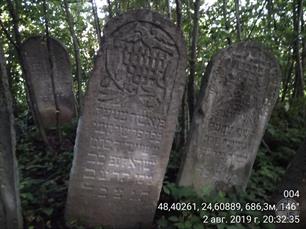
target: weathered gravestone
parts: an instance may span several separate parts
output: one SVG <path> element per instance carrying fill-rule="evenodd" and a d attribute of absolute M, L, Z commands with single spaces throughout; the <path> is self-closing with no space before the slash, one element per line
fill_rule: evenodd
<path fill-rule="evenodd" d="M 281 224 L 276 227 L 278 228 L 295 229 L 302 228 L 306 228 L 306 138 L 303 143 L 296 153 L 293 159 L 290 163 L 283 179 L 279 186 L 278 191 L 274 194 L 273 199 L 274 203 L 278 203 L 277 215 L 286 216 L 288 220 L 295 219 L 295 223 L 298 217 L 299 219 L 300 223 L 285 224 Z M 286 208 L 282 207 L 286 205 Z M 280 205 L 283 203 L 284 205 Z"/>
<path fill-rule="evenodd" d="M 233 187 L 241 190 L 245 189 L 265 128 L 278 95 L 280 80 L 280 69 L 274 57 L 264 48 L 254 42 L 249 41 L 236 44 L 219 52 L 211 61 L 201 86 L 201 90 L 194 114 L 190 135 L 184 153 L 184 157 L 179 177 L 178 183 L 183 186 L 192 186 L 199 192 L 205 187 L 209 187 L 213 190 L 229 191 Z"/>
<path fill-rule="evenodd" d="M 0 45 L 0 228 L 5 229 L 17 229 L 22 228 L 22 221 L 20 204 L 18 186 L 18 176 L 17 165 L 15 157 L 15 133 L 13 124 L 14 120 L 13 116 L 11 96 L 9 92 L 8 80 L 5 65 L 1 43 Z"/>
<path fill-rule="evenodd" d="M 73 165 L 71 172 L 66 213 L 68 219 L 78 219 L 89 225 L 103 225 L 113 228 L 142 228 L 149 229 L 153 219 L 163 180 L 174 135 L 178 110 L 180 104 L 185 82 L 186 52 L 181 32 L 168 20 L 156 13 L 146 10 L 138 10 L 124 14 L 109 21 L 105 27 L 103 46 L 98 54 L 85 100 L 84 111 L 81 116 L 78 128 Z"/>
<path fill-rule="evenodd" d="M 35 36 L 28 39 L 23 43 L 22 48 L 23 52 L 24 52 L 25 66 L 29 74 L 30 85 L 33 87 L 29 88 L 34 96 L 37 104 L 38 115 L 40 115 L 43 127 L 48 128 L 53 127 L 57 125 L 57 118 L 56 101 L 59 109 L 58 118 L 59 124 L 69 123 L 76 114 L 75 105 L 75 98 L 72 89 L 72 76 L 70 63 L 68 54 L 64 46 L 60 42 L 53 38 L 49 38 L 50 49 L 48 51 L 47 40 L 44 36 Z"/>

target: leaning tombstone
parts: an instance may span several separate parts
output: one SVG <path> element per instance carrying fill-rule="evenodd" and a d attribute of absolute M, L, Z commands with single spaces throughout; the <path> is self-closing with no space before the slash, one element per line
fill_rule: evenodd
<path fill-rule="evenodd" d="M 189 138 L 184 151 L 184 157 L 179 174 L 178 183 L 182 186 L 193 186 L 197 192 L 201 193 L 203 189 L 222 191 L 229 191 L 233 189 L 245 190 L 256 155 L 259 146 L 274 105 L 277 100 L 280 82 L 280 68 L 275 58 L 262 46 L 252 41 L 246 41 L 234 45 L 219 52 L 210 62 L 202 82 L 199 98 L 195 110 Z"/>
<path fill-rule="evenodd" d="M 29 75 L 29 77 L 31 88 L 28 88 L 35 98 L 37 106 L 38 114 L 40 116 L 43 127 L 47 129 L 55 126 L 59 124 L 69 123 L 76 114 L 75 99 L 72 89 L 72 76 L 70 63 L 68 54 L 66 49 L 60 42 L 53 38 L 49 37 L 49 49 L 48 47 L 46 38 L 42 36 L 35 36 L 29 38 L 23 43 L 22 48 L 24 55 L 25 67 Z"/>
<path fill-rule="evenodd" d="M 185 83 L 186 52 L 182 34 L 174 24 L 160 15 L 148 10 L 136 10 L 122 15 L 110 20 L 105 27 L 103 47 L 99 51 L 85 99 L 84 110 L 80 118 L 77 134 L 73 164 L 71 171 L 66 212 L 66 217 L 68 221 L 73 219 L 78 220 L 89 226 L 103 225 L 107 228 L 125 229 L 150 228 L 159 198 L 175 130 L 176 121 Z"/>
<path fill-rule="evenodd" d="M 10 93 L 4 58 L 2 50 L 2 46 L 0 43 L 0 188 L 0 224 L 1 228 L 6 229 L 22 229 L 22 220 L 20 203 L 18 185 L 18 173 L 17 164 L 15 156 L 15 138 L 14 121 L 12 107 L 12 101 Z"/>

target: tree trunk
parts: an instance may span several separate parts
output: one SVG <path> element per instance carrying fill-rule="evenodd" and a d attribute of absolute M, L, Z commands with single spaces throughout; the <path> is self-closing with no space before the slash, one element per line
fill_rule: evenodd
<path fill-rule="evenodd" d="M 54 73 L 53 54 L 53 50 L 51 48 L 50 39 L 49 26 L 49 22 L 47 12 L 47 5 L 46 0 L 43 0 L 43 7 L 45 23 L 45 30 L 47 45 L 47 52 L 48 60 L 50 67 L 50 75 L 52 87 L 52 94 L 53 94 L 56 112 L 56 130 L 58 138 L 58 141 L 59 145 L 55 148 L 60 147 L 62 140 L 61 136 L 61 132 L 59 120 L 60 114 L 60 109 L 59 105 L 58 98 L 55 88 Z"/>
<path fill-rule="evenodd" d="M 188 18 L 189 22 L 192 22 L 193 20 L 193 16 L 190 9 L 191 9 L 193 4 L 193 0 L 187 0 L 187 13 L 186 17 Z M 188 41 L 185 42 L 188 42 L 188 47 L 191 47 L 192 33 L 192 29 L 190 25 L 190 28 L 188 32 Z"/>
<path fill-rule="evenodd" d="M 67 0 L 64 0 L 64 7 L 66 15 L 66 19 L 69 27 L 69 29 L 72 39 L 74 51 L 74 55 L 76 64 L 76 71 L 75 69 L 77 82 L 78 89 L 77 96 L 79 111 L 78 113 L 80 114 L 80 112 L 82 109 L 82 100 L 81 77 L 82 73 L 81 64 L 80 53 L 78 40 L 74 29 L 74 25 L 72 16 L 69 10 L 69 6 L 68 5 Z"/>
<path fill-rule="evenodd" d="M 189 114 L 187 96 L 187 84 L 184 89 L 184 92 L 182 100 L 181 109 L 181 114 L 180 127 L 181 125 L 179 140 L 179 149 L 176 150 L 179 150 L 184 146 L 186 142 L 188 129 L 189 119 L 188 120 Z M 180 30 L 182 26 L 182 9 L 181 0 L 176 0 L 176 18 L 177 26 Z"/>
<path fill-rule="evenodd" d="M 301 28 L 302 14 L 303 10 L 302 8 L 303 0 L 296 0 L 294 1 L 293 10 L 293 24 L 295 36 L 294 47 L 295 68 L 294 92 L 293 94 L 294 98 L 299 98 L 304 96 L 304 82 L 302 61 L 300 49 L 301 49 L 301 42 L 300 38 L 301 32 Z"/>
<path fill-rule="evenodd" d="M 302 6 L 301 19 L 301 33 L 303 38 L 302 39 L 302 62 L 303 74 L 304 74 L 306 67 L 306 31 L 305 26 L 304 13 L 303 7 Z"/>
<path fill-rule="evenodd" d="M 227 0 L 223 0 L 222 8 L 224 21 L 225 23 L 225 30 L 227 34 L 226 38 L 227 40 L 228 45 L 231 45 L 231 41 L 229 33 L 229 26 L 227 18 L 227 13 L 226 9 L 227 5 L 226 7 Z"/>
<path fill-rule="evenodd" d="M 94 18 L 95 30 L 96 30 L 97 38 L 99 43 L 99 47 L 101 48 L 102 42 L 101 29 L 99 19 L 97 12 L 97 7 L 95 1 L 96 0 L 90 0 L 91 2 L 92 10 Z"/>
<path fill-rule="evenodd" d="M 275 17 L 275 12 L 274 7 L 273 0 L 268 0 L 267 4 L 268 16 L 268 23 L 269 31 L 272 35 L 273 40 L 274 38 L 275 43 L 278 43 L 278 37 L 276 36 L 275 31 L 277 31 L 277 23 Z"/>
<path fill-rule="evenodd" d="M 268 26 L 268 31 L 271 35 L 272 33 L 272 13 L 273 15 L 272 8 L 272 0 L 267 0 L 267 4 L 268 18 L 267 16 L 268 24 L 267 22 Z"/>
<path fill-rule="evenodd" d="M 182 9 L 181 0 L 175 0 L 176 4 L 176 19 L 178 28 L 180 28 L 181 30 L 182 24 Z"/>
<path fill-rule="evenodd" d="M 18 113 L 17 99 L 17 95 L 16 97 L 17 92 L 15 92 L 14 87 L 14 85 L 19 85 L 17 84 L 21 81 L 16 77 L 17 78 L 13 78 L 13 72 L 14 66 L 13 68 L 14 51 L 14 47 L 10 45 L 9 44 L 8 53 L 7 64 L 6 66 L 9 84 L 10 89 L 12 96 L 13 108 L 14 116 L 17 117 L 19 112 Z M 17 82 L 14 81 L 16 80 Z"/>
<path fill-rule="evenodd" d="M 117 1 L 115 0 L 115 11 L 116 15 L 120 15 L 121 12 L 120 1 Z"/>
<path fill-rule="evenodd" d="M 11 0 L 6 0 L 8 7 L 10 15 L 12 19 L 14 34 L 16 49 L 17 56 L 21 67 L 23 76 L 24 76 L 28 98 L 28 103 L 31 108 L 33 117 L 38 127 L 41 134 L 42 138 L 49 150 L 51 149 L 48 140 L 46 133 L 43 127 L 41 118 L 39 113 L 38 110 L 36 98 L 33 91 L 31 90 L 32 86 L 29 79 L 29 74 L 26 68 L 25 67 L 24 54 L 22 50 L 20 49 L 22 48 L 21 43 L 21 36 L 19 32 L 18 27 L 19 22 L 18 13 L 15 9 L 14 4 Z"/>
<path fill-rule="evenodd" d="M 150 0 L 146 0 L 145 3 L 146 7 L 151 10 L 151 3 L 150 5 L 151 1 Z"/>
<path fill-rule="evenodd" d="M 112 8 L 110 0 L 107 0 L 108 8 L 109 19 L 110 18 L 114 17 L 113 16 Z"/>
<path fill-rule="evenodd" d="M 172 17 L 171 9 L 170 0 L 166 0 L 167 6 L 167 15 L 170 20 Z"/>
<path fill-rule="evenodd" d="M 235 11 L 236 23 L 237 39 L 239 41 L 241 41 L 241 30 L 240 15 L 240 9 L 239 11 L 240 5 L 239 0 L 235 0 Z"/>
<path fill-rule="evenodd" d="M 1 179 L 0 204 L 1 218 L 1 228 L 8 229 L 10 228 L 15 229 L 19 229 L 23 228 L 20 202 L 19 195 L 19 180 L 17 168 L 15 152 L 16 146 L 16 135 L 14 125 L 14 118 L 12 104 L 12 95 L 9 87 L 8 78 L 3 50 L 2 42 L 0 39 L 0 110 L 0 157 Z"/>
<path fill-rule="evenodd" d="M 191 49 L 189 65 L 190 67 L 190 72 L 188 84 L 188 99 L 189 111 L 190 119 L 192 119 L 194 109 L 195 101 L 195 77 L 196 57 L 196 52 L 198 36 L 198 31 L 199 23 L 198 25 L 199 18 L 199 14 L 200 0 L 196 0 L 194 4 L 194 10 L 193 25 L 192 38 Z"/>
<path fill-rule="evenodd" d="M 249 33 L 247 37 L 247 39 L 250 39 L 253 31 L 254 31 L 254 30 L 256 26 L 257 21 L 259 21 L 259 20 L 262 16 L 262 14 L 265 8 L 265 6 L 267 2 L 267 0 L 265 0 L 263 3 L 263 4 L 259 12 L 255 21 L 254 21 Z M 237 27 L 237 31 L 239 31 L 240 29 L 239 35 L 241 31 L 241 26 L 239 21 L 239 25 L 238 27 L 238 23 L 236 27 Z M 239 20 L 239 14 L 238 16 L 237 23 Z M 239 5 L 238 7 L 238 12 L 239 10 Z"/>
<path fill-rule="evenodd" d="M 293 68 L 293 59 L 291 54 L 288 55 L 288 60 L 286 69 L 285 74 L 285 80 L 283 80 L 283 85 L 282 96 L 281 101 L 284 101 L 287 95 L 289 87 L 290 80 Z"/>

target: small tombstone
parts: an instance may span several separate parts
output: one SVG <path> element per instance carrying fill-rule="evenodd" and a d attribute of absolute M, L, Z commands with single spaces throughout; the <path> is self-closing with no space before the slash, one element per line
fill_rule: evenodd
<path fill-rule="evenodd" d="M 25 67 L 28 72 L 31 87 L 29 88 L 34 96 L 37 104 L 37 109 L 42 121 L 43 128 L 48 128 L 56 126 L 57 122 L 56 102 L 57 100 L 59 111 L 59 116 L 58 120 L 59 124 L 69 123 L 76 114 L 75 99 L 72 89 L 72 76 L 69 58 L 67 51 L 61 43 L 55 39 L 49 37 L 50 45 L 50 53 L 48 52 L 47 39 L 42 36 L 34 36 L 25 41 L 22 46 L 25 62 Z M 52 83 L 52 68 L 53 70 L 53 82 Z M 53 83 L 54 82 L 54 93 L 53 90 Z"/>
<path fill-rule="evenodd" d="M 185 80 L 186 53 L 182 34 L 171 22 L 160 15 L 147 10 L 138 10 L 124 14 L 109 21 L 105 27 L 103 46 L 98 54 L 85 100 L 84 111 L 81 116 L 78 128 L 73 165 L 70 176 L 70 180 L 66 210 L 66 219 L 77 219 L 90 226 L 103 225 L 107 228 L 126 229 L 150 228 L 159 198 L 175 130 L 177 116 L 184 88 Z"/>
<path fill-rule="evenodd" d="M 280 68 L 275 58 L 262 46 L 253 42 L 249 41 L 236 44 L 219 52 L 209 64 L 207 72 L 202 83 L 198 103 L 196 107 L 191 128 L 189 139 L 184 150 L 184 157 L 178 180 L 179 185 L 186 186 L 192 186 L 199 192 L 205 187 L 214 190 L 228 191 L 233 187 L 239 190 L 244 190 L 247 184 L 260 142 L 274 105 L 278 96 L 280 80 Z"/>
<path fill-rule="evenodd" d="M 12 103 L 11 96 L 9 90 L 8 80 L 5 65 L 1 44 L 0 45 L 0 224 L 1 228 L 6 229 L 22 229 L 22 221 L 20 203 L 18 185 L 18 175 L 17 164 L 15 156 L 15 132 L 13 123 L 14 121 L 12 107 Z"/>
<path fill-rule="evenodd" d="M 290 163 L 285 174 L 283 179 L 279 186 L 278 190 L 273 196 L 274 203 L 277 203 L 277 209 L 276 214 L 282 216 L 282 217 L 286 216 L 288 220 L 295 220 L 295 222 L 300 221 L 299 223 L 287 224 L 278 225 L 277 228 L 292 228 L 296 229 L 301 228 L 306 228 L 306 138 L 303 143 L 296 153 L 293 159 Z"/>

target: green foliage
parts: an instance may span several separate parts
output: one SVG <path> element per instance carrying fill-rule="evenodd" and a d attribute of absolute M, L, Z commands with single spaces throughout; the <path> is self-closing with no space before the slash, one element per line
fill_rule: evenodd
<path fill-rule="evenodd" d="M 229 223 L 235 215 L 243 216 L 262 217 L 263 212 L 242 210 L 235 210 L 234 208 L 231 210 L 216 210 L 219 205 L 219 207 L 224 203 L 239 203 L 244 207 L 247 203 L 258 202 L 258 198 L 255 198 L 255 195 L 250 195 L 246 193 L 238 194 L 234 192 L 229 194 L 225 194 L 221 192 L 217 193 L 213 193 L 207 189 L 202 191 L 199 195 L 195 194 L 191 188 L 182 187 L 178 187 L 171 183 L 166 183 L 164 186 L 164 190 L 170 190 L 169 195 L 172 199 L 173 203 L 189 203 L 196 204 L 197 208 L 187 211 L 171 210 L 169 216 L 166 212 L 159 210 L 158 214 L 162 215 L 158 220 L 158 225 L 162 228 L 180 229 L 221 228 L 268 228 L 270 225 L 250 223 Z M 212 222 L 210 221 L 220 219 L 222 216 L 228 222 L 221 224 Z M 169 208 L 173 205 L 171 201 L 169 202 Z M 207 205 L 211 203 L 211 208 Z"/>
<path fill-rule="evenodd" d="M 227 194 L 221 192 L 217 193 L 213 193 L 207 186 L 201 193 L 196 193 L 191 187 L 179 187 L 174 183 L 175 179 L 168 179 L 174 176 L 169 175 L 179 163 L 180 152 L 173 151 L 170 160 L 171 169 L 168 168 L 167 177 L 164 183 L 160 203 L 168 203 L 169 207 L 173 203 L 196 203 L 198 207 L 203 203 L 238 203 L 244 205 L 247 203 L 269 203 L 271 195 L 276 191 L 288 164 L 295 154 L 295 151 L 299 146 L 306 135 L 306 122 L 304 108 L 304 104 L 298 103 L 289 109 L 285 109 L 284 105 L 279 103 L 274 110 L 269 124 L 268 124 L 264 139 L 265 144 L 261 144 L 257 155 L 246 191 L 243 193 L 238 193 L 234 192 Z M 238 215 L 257 217 L 262 218 L 266 211 L 206 211 L 199 211 L 195 210 L 191 211 L 163 211 L 159 209 L 157 212 L 158 224 L 161 229 L 204 228 L 274 228 L 274 224 L 259 224 L 251 223 L 225 224 L 203 223 L 205 214 L 209 219 L 222 216 L 226 217 L 228 223 L 231 216 Z"/>
<path fill-rule="evenodd" d="M 67 187 L 71 165 L 72 157 L 73 140 L 74 136 L 73 132 L 68 133 L 64 131 L 64 136 L 66 135 L 63 141 L 61 150 L 55 153 L 47 151 L 40 139 L 36 128 L 29 124 L 30 120 L 25 119 L 25 117 L 21 116 L 17 125 L 17 155 L 20 172 L 20 192 L 21 202 L 25 224 L 29 228 L 63 228 L 64 222 L 63 218 Z"/>

